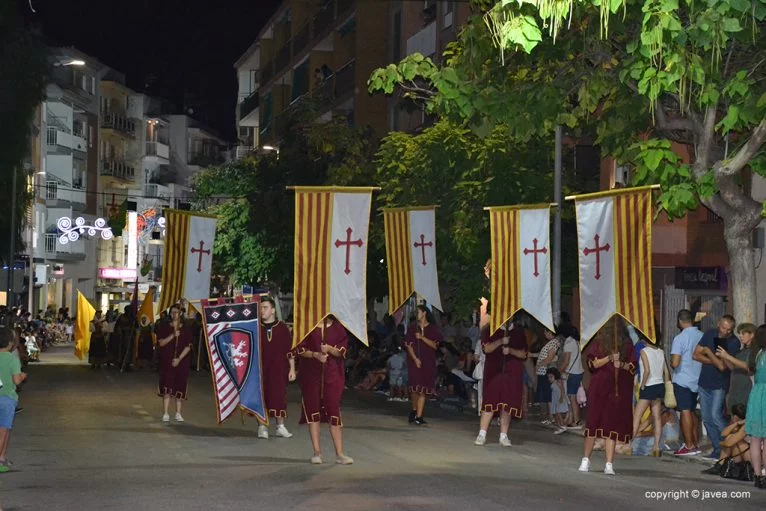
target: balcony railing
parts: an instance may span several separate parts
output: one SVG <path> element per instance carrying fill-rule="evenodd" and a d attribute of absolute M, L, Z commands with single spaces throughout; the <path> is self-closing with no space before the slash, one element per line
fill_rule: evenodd
<path fill-rule="evenodd" d="M 166 200 L 166 201 L 170 199 L 170 189 L 166 186 L 155 184 L 146 184 L 145 192 L 147 197 L 161 199 Z"/>
<path fill-rule="evenodd" d="M 259 107 L 259 94 L 257 90 L 256 90 L 241 102 L 239 106 L 239 118 L 240 120 L 244 118 L 254 110 Z"/>
<path fill-rule="evenodd" d="M 86 192 L 79 187 L 52 180 L 47 180 L 45 188 L 45 197 L 47 201 L 61 201 L 73 204 L 86 204 Z"/>
<path fill-rule="evenodd" d="M 135 138 L 136 125 L 135 121 L 119 114 L 106 112 L 102 114 L 101 128 L 113 129 L 132 138 Z"/>
<path fill-rule="evenodd" d="M 44 236 L 44 244 L 46 257 L 53 260 L 81 260 L 85 258 L 85 246 L 83 241 L 71 242 L 64 245 L 58 242 L 59 234 L 47 233 Z"/>
<path fill-rule="evenodd" d="M 102 160 L 101 173 L 102 176 L 109 176 L 128 181 L 133 181 L 135 176 L 135 168 L 126 164 L 124 161 L 114 160 Z"/>
<path fill-rule="evenodd" d="M 156 141 L 146 141 L 146 156 L 156 156 L 165 159 L 169 159 L 169 146 L 163 143 Z"/>
<path fill-rule="evenodd" d="M 195 154 L 190 154 L 188 164 L 191 165 L 203 167 L 207 167 L 217 165 L 224 163 L 224 159 L 222 155 L 212 155 L 201 153 Z"/>
<path fill-rule="evenodd" d="M 236 147 L 236 151 L 235 156 L 237 160 L 238 160 L 247 156 L 253 152 L 254 148 L 251 146 L 244 146 L 240 145 Z"/>

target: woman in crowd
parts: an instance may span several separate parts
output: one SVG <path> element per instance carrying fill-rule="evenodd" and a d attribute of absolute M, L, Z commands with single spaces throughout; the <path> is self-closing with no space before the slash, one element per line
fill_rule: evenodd
<path fill-rule="evenodd" d="M 647 408 L 651 407 L 651 413 L 653 420 L 654 440 L 655 440 L 651 456 L 660 457 L 660 443 L 662 431 L 661 415 L 662 411 L 662 401 L 665 391 L 665 381 L 670 379 L 663 349 L 658 339 L 657 343 L 645 342 L 645 348 L 641 350 L 639 364 L 641 377 L 639 399 L 633 414 L 633 423 L 632 436 L 636 437 L 639 432 L 639 424 Z"/>
<path fill-rule="evenodd" d="M 417 323 L 410 326 L 405 342 L 408 355 L 408 382 L 411 395 L 412 407 L 409 417 L 409 423 L 417 425 L 426 425 L 423 415 L 427 397 L 436 394 L 437 351 L 443 339 L 441 332 L 434 323 L 432 314 L 425 305 L 419 304 L 417 308 Z"/>
<path fill-rule="evenodd" d="M 729 405 L 733 406 L 738 404 L 747 405 L 749 394 L 752 387 L 751 374 L 748 366 L 748 362 L 750 355 L 752 342 L 755 335 L 756 329 L 755 325 L 748 323 L 742 323 L 737 328 L 737 333 L 740 340 L 741 347 L 739 352 L 735 355 L 731 355 L 721 346 L 717 347 L 716 354 L 724 361 L 731 371 L 731 375 L 728 398 Z"/>
<path fill-rule="evenodd" d="M 591 464 L 590 459 L 597 438 L 603 438 L 605 443 L 606 459 L 604 474 L 615 475 L 613 464 L 617 440 L 628 444 L 631 440 L 632 426 L 632 403 L 633 381 L 636 368 L 635 361 L 635 352 L 622 320 L 615 315 L 599 331 L 588 349 L 587 360 L 592 375 L 588 393 L 588 413 L 585 431 L 584 452 L 579 471 L 588 473 Z"/>
<path fill-rule="evenodd" d="M 185 422 L 181 414 L 183 400 L 187 399 L 187 387 L 191 363 L 192 332 L 184 323 L 180 306 L 176 304 L 170 308 L 170 322 L 159 326 L 157 330 L 158 344 L 160 353 L 159 394 L 163 399 L 163 410 L 162 423 L 170 422 L 169 409 L 171 398 L 175 398 L 176 406 L 175 422 Z"/>
<path fill-rule="evenodd" d="M 727 459 L 731 457 L 735 463 L 746 462 L 751 462 L 749 453 L 750 447 L 747 441 L 745 429 L 746 407 L 742 404 L 736 404 L 731 409 L 731 423 L 721 431 L 721 454 L 718 461 L 711 467 L 702 471 L 703 474 L 720 475 Z"/>
<path fill-rule="evenodd" d="M 558 352 L 561 347 L 561 340 L 551 331 L 545 328 L 543 334 L 546 342 L 540 350 L 536 364 L 536 370 L 537 380 L 535 400 L 541 407 L 541 413 L 544 418 L 542 422 L 547 425 L 554 423 L 553 416 L 550 409 L 551 395 L 551 383 L 548 381 L 547 370 L 557 360 Z"/>
<path fill-rule="evenodd" d="M 766 475 L 762 475 L 762 471 L 766 452 L 766 323 L 757 329 L 748 364 L 750 372 L 755 375 L 753 387 L 749 395 L 745 425 L 745 431 L 750 437 L 750 454 L 755 476 L 755 486 L 762 489 L 766 489 Z"/>

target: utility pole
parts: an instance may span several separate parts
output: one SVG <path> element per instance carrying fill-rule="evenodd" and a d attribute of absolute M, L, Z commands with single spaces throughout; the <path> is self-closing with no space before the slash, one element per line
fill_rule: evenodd
<path fill-rule="evenodd" d="M 561 256 L 562 250 L 561 243 L 561 214 L 563 197 L 562 196 L 562 155 L 563 137 L 562 128 L 559 124 L 555 129 L 555 152 L 554 175 L 554 201 L 558 206 L 555 208 L 553 232 L 553 244 L 552 299 L 552 306 L 554 318 L 554 322 L 560 321 L 561 305 Z"/>
<path fill-rule="evenodd" d="M 13 306 L 13 270 L 15 251 L 16 234 L 15 230 L 16 220 L 16 207 L 17 175 L 18 171 L 16 166 L 14 166 L 12 179 L 11 200 L 11 216 L 10 229 L 9 250 L 7 271 L 6 304 L 9 308 Z"/>

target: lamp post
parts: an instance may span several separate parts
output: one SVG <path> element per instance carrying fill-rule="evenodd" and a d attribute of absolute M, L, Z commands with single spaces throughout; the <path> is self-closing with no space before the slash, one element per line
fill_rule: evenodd
<path fill-rule="evenodd" d="M 12 178 L 11 199 L 11 215 L 9 243 L 9 250 L 7 266 L 6 306 L 12 307 L 13 303 L 13 270 L 15 251 L 15 247 L 16 235 L 15 231 L 16 219 L 16 194 L 18 167 L 14 166 Z"/>

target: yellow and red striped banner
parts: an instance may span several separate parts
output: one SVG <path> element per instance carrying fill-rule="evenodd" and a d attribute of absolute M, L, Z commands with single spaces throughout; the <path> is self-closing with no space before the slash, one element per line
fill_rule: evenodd
<path fill-rule="evenodd" d="M 491 253 L 490 276 L 490 331 L 494 333 L 521 307 L 520 281 L 517 277 L 519 273 L 520 257 L 519 240 L 517 234 L 519 227 L 519 211 L 516 209 L 490 208 Z"/>
<path fill-rule="evenodd" d="M 393 314 L 407 301 L 414 291 L 414 282 L 411 258 L 409 224 L 409 211 L 405 209 L 384 210 L 384 216 L 386 251 L 386 259 L 389 287 L 388 307 L 389 314 Z"/>
<path fill-rule="evenodd" d="M 296 191 L 295 205 L 294 274 L 293 346 L 299 344 L 330 312 L 330 240 L 332 224 L 333 192 L 317 188 L 316 190 Z"/>
<path fill-rule="evenodd" d="M 159 311 L 164 311 L 183 298 L 184 277 L 186 273 L 187 255 L 186 251 L 188 245 L 190 228 L 189 215 L 177 210 L 167 210 L 163 212 L 166 222 L 166 234 L 165 239 L 161 289 Z"/>

